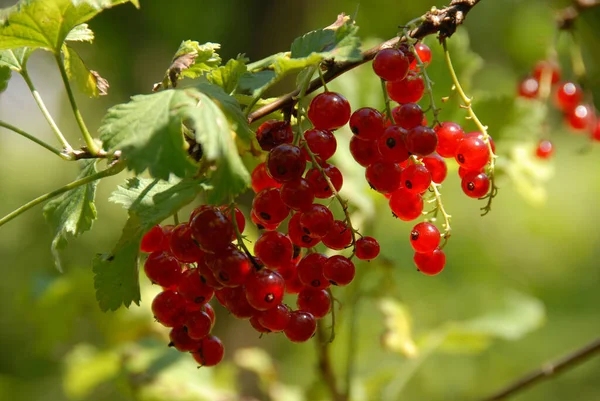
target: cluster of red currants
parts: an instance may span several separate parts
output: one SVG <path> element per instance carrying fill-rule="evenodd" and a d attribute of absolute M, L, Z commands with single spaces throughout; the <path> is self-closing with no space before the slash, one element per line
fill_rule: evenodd
<path fill-rule="evenodd" d="M 539 61 L 535 66 L 532 75 L 521 80 L 518 87 L 519 96 L 529 99 L 538 99 L 542 94 L 542 85 L 547 81 L 553 90 L 554 104 L 559 111 L 563 113 L 566 124 L 576 132 L 588 132 L 592 140 L 600 141 L 600 119 L 597 112 L 592 104 L 585 102 L 583 89 L 577 83 L 570 81 L 561 81 L 561 74 L 560 67 L 555 63 L 548 61 Z M 552 142 L 547 139 L 541 139 L 536 150 L 536 157 L 543 159 L 549 159 L 555 151 Z"/>

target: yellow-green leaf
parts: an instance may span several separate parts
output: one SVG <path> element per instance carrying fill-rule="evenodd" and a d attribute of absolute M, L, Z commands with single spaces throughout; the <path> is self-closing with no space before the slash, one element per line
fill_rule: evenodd
<path fill-rule="evenodd" d="M 75 82 L 82 93 L 83 93 L 90 97 L 97 97 L 102 95 L 106 95 L 109 87 L 108 81 L 100 76 L 97 72 L 88 69 L 76 51 L 68 45 L 63 45 L 64 63 L 69 79 Z"/>

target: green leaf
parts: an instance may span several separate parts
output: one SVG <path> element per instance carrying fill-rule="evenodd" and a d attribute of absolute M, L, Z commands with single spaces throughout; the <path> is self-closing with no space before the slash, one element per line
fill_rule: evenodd
<path fill-rule="evenodd" d="M 225 66 L 222 66 L 207 73 L 206 78 L 212 83 L 222 88 L 226 93 L 230 94 L 236 89 L 241 76 L 247 72 L 247 69 L 245 63 L 249 60 L 239 55 L 237 59 L 230 59 Z"/>
<path fill-rule="evenodd" d="M 7 88 L 8 87 L 8 83 L 12 75 L 11 69 L 8 67 L 4 66 L 0 66 L 0 93 L 4 92 Z"/>
<path fill-rule="evenodd" d="M 382 343 L 385 348 L 403 355 L 409 358 L 414 358 L 418 356 L 418 349 L 412 337 L 412 318 L 407 307 L 396 300 L 391 298 L 383 298 L 378 303 L 378 307 L 383 314 L 385 319 L 385 324 L 386 330 L 382 336 Z"/>
<path fill-rule="evenodd" d="M 21 0 L 17 5 L 3 11 L 0 23 L 0 49 L 13 49 L 21 47 L 42 48 L 58 54 L 64 41 L 73 28 L 86 22 L 91 19 L 103 10 L 120 4 L 131 2 L 139 8 L 139 0 Z"/>
<path fill-rule="evenodd" d="M 94 38 L 94 34 L 87 24 L 84 23 L 76 26 L 70 31 L 65 39 L 67 41 L 89 42 L 89 43 L 93 42 Z"/>
<path fill-rule="evenodd" d="M 44 217 L 54 230 L 55 236 L 52 242 L 51 248 L 57 268 L 62 272 L 59 250 L 64 249 L 66 247 L 69 236 L 76 237 L 91 229 L 93 222 L 97 217 L 96 207 L 94 202 L 96 189 L 98 181 L 95 181 L 88 184 L 80 186 L 53 199 L 46 204 L 43 209 Z M 90 176 L 96 173 L 95 160 L 81 161 L 82 170 L 78 177 L 79 179 Z"/>
<path fill-rule="evenodd" d="M 255 96 L 261 93 L 263 89 L 269 86 L 276 79 L 276 75 L 275 71 L 271 70 L 262 70 L 254 73 L 248 72 L 239 77 L 237 93 L 246 93 Z"/>
<path fill-rule="evenodd" d="M 168 182 L 156 180 L 134 178 L 127 181 L 125 185 L 118 188 L 112 195 L 111 200 L 126 206 L 129 210 L 129 218 L 123 230 L 121 237 L 110 254 L 97 255 L 93 262 L 94 281 L 96 290 L 96 297 L 100 307 L 103 311 L 116 310 L 122 305 L 129 307 L 133 301 L 139 306 L 140 296 L 138 268 L 139 248 L 142 237 L 149 229 L 191 202 L 201 190 L 205 187 L 202 181 L 188 179 L 182 181 L 172 180 Z"/>
<path fill-rule="evenodd" d="M 201 45 L 196 41 L 186 40 L 181 43 L 179 48 L 174 56 L 171 64 L 166 72 L 162 82 L 155 84 L 153 90 L 156 91 L 162 88 L 177 87 L 177 81 L 186 77 L 194 79 L 202 76 L 205 72 L 216 68 L 220 65 L 222 60 L 216 52 L 220 48 L 220 44 L 209 42 Z"/>
<path fill-rule="evenodd" d="M 0 51 L 0 67 L 7 67 L 16 72 L 21 73 L 25 66 L 27 60 L 33 51 L 33 49 L 24 47 L 12 50 L 4 50 Z"/>
<path fill-rule="evenodd" d="M 69 46 L 63 45 L 64 62 L 66 71 L 70 80 L 75 81 L 80 91 L 90 97 L 97 97 L 101 95 L 106 95 L 109 85 L 107 80 L 101 77 L 98 73 L 87 68 L 76 51 Z"/>

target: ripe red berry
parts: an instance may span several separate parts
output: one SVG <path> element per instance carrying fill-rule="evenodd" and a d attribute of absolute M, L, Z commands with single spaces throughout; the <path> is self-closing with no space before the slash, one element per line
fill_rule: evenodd
<path fill-rule="evenodd" d="M 488 177 L 485 173 L 477 171 L 468 171 L 462 179 L 461 184 L 464 193 L 468 196 L 472 198 L 480 198 L 484 196 L 489 192 L 490 182 Z"/>
<path fill-rule="evenodd" d="M 312 253 L 307 255 L 298 263 L 297 270 L 299 279 L 305 286 L 318 289 L 324 289 L 330 286 L 329 282 L 325 277 L 323 273 L 324 264 L 327 260 L 327 256 L 319 253 Z"/>
<path fill-rule="evenodd" d="M 265 311 L 261 311 L 258 315 L 258 319 L 261 325 L 266 328 L 272 332 L 280 332 L 284 330 L 288 325 L 291 319 L 291 312 L 288 306 L 283 304 L 279 304 L 272 308 Z"/>
<path fill-rule="evenodd" d="M 403 187 L 410 192 L 416 193 L 418 194 L 422 193 L 428 189 L 431 183 L 431 175 L 427 168 L 423 165 L 419 164 L 411 164 L 401 172 L 401 180 Z"/>
<path fill-rule="evenodd" d="M 267 162 L 267 169 L 270 176 L 278 182 L 283 183 L 293 181 L 301 177 L 303 174 L 306 167 L 306 160 L 299 147 L 289 144 L 283 144 L 278 146 L 269 152 Z"/>
<path fill-rule="evenodd" d="M 142 238 L 140 246 L 140 251 L 149 253 L 157 251 L 167 250 L 169 249 L 164 249 L 165 234 L 162 227 L 160 225 L 156 225 L 149 230 Z"/>
<path fill-rule="evenodd" d="M 250 305 L 254 308 L 261 311 L 270 309 L 275 307 L 281 303 L 284 294 L 285 282 L 281 275 L 275 271 L 264 268 L 250 276 L 245 284 L 246 290 L 246 297 Z"/>
<path fill-rule="evenodd" d="M 405 139 L 407 149 L 411 153 L 418 156 L 426 156 L 432 153 L 436 150 L 438 140 L 435 131 L 429 127 L 419 125 L 409 130 Z"/>
<path fill-rule="evenodd" d="M 212 321 L 209 315 L 205 312 L 201 310 L 196 311 L 187 311 L 185 320 L 184 324 L 187 329 L 187 332 L 191 339 L 200 340 L 205 337 L 209 334 L 212 327 Z"/>
<path fill-rule="evenodd" d="M 420 42 L 414 45 L 415 50 L 422 62 L 426 67 L 431 61 L 432 57 L 431 49 L 425 44 Z M 416 57 L 411 64 L 410 67 L 411 70 L 414 70 L 418 67 Z"/>
<path fill-rule="evenodd" d="M 216 252 L 225 248 L 230 244 L 231 240 L 234 236 L 234 229 L 232 224 L 222 212 L 215 208 L 209 207 L 197 214 L 190 223 L 192 235 L 202 250 L 206 252 Z"/>
<path fill-rule="evenodd" d="M 597 119 L 597 120 L 592 131 L 592 139 L 596 141 L 600 141 L 600 119 Z"/>
<path fill-rule="evenodd" d="M 144 271 L 147 277 L 154 283 L 166 288 L 176 285 L 180 280 L 182 276 L 181 266 L 177 259 L 169 253 L 162 251 L 151 253 L 146 260 L 144 266 Z"/>
<path fill-rule="evenodd" d="M 585 104 L 580 104 L 568 112 L 566 117 L 569 125 L 572 129 L 577 130 L 587 130 L 592 128 L 595 121 L 595 113 L 593 107 L 589 105 Z"/>
<path fill-rule="evenodd" d="M 246 290 L 244 286 L 240 286 L 235 288 L 226 288 L 220 291 L 229 290 L 225 297 L 226 304 L 225 306 L 236 318 L 241 319 L 248 319 L 257 314 L 259 311 L 252 307 L 248 301 L 246 294 Z"/>
<path fill-rule="evenodd" d="M 422 161 L 429 172 L 430 172 L 432 181 L 437 184 L 442 183 L 445 179 L 447 175 L 447 166 L 445 161 L 439 154 L 434 153 L 424 158 L 423 157 Z"/>
<path fill-rule="evenodd" d="M 321 172 L 316 168 L 312 168 L 304 175 L 316 198 L 323 199 L 329 198 L 333 196 L 333 192 L 327 181 Z M 322 169 L 333 185 L 334 189 L 338 192 L 340 191 L 343 185 L 343 175 L 337 167 L 331 164 L 325 163 L 327 164 L 322 165 Z"/>
<path fill-rule="evenodd" d="M 551 157 L 554 152 L 554 148 L 552 142 L 548 140 L 540 140 L 536 149 L 536 156 L 541 159 L 547 159 Z"/>
<path fill-rule="evenodd" d="M 349 124 L 354 136 L 362 140 L 376 140 L 381 136 L 385 128 L 384 117 L 378 110 L 369 107 L 365 107 L 356 110 L 352 113 Z"/>
<path fill-rule="evenodd" d="M 469 170 L 478 170 L 484 167 L 489 162 L 490 156 L 488 145 L 486 144 L 484 140 L 477 136 L 466 136 L 460 143 L 456 151 L 455 158 L 459 165 Z"/>
<path fill-rule="evenodd" d="M 312 204 L 315 197 L 314 192 L 309 183 L 309 182 L 302 178 L 286 183 L 281 187 L 280 192 L 281 198 L 284 204 L 286 204 L 291 209 L 300 211 L 307 210 Z"/>
<path fill-rule="evenodd" d="M 290 124 L 288 121 L 268 120 L 261 124 L 257 130 L 256 135 L 257 140 L 262 149 L 266 151 L 269 151 L 282 144 L 291 144 L 293 140 L 293 132 Z"/>
<path fill-rule="evenodd" d="M 349 149 L 350 147 L 350 152 L 355 161 L 362 166 L 366 167 L 378 161 L 382 161 L 382 157 L 379 151 L 378 146 L 378 141 L 373 140 L 373 141 L 362 140 L 355 136 L 354 135 L 350 141 Z"/>
<path fill-rule="evenodd" d="M 212 299 L 214 292 L 213 288 L 204 281 L 198 269 L 190 269 L 184 272 L 177 288 L 177 292 L 189 302 L 201 305 L 205 304 Z"/>
<path fill-rule="evenodd" d="M 333 226 L 334 218 L 332 213 L 326 206 L 319 204 L 313 204 L 310 209 L 302 213 L 300 220 L 300 225 L 305 234 L 311 236 L 311 237 L 320 239 L 327 235 L 329 231 Z"/>
<path fill-rule="evenodd" d="M 171 329 L 169 334 L 170 342 L 169 346 L 175 347 L 178 351 L 183 352 L 187 352 L 196 351 L 200 346 L 200 341 L 192 339 L 188 334 L 186 326 L 179 326 Z"/>
<path fill-rule="evenodd" d="M 235 218 L 235 222 L 240 233 L 243 233 L 246 224 L 245 217 L 242 211 L 237 207 L 235 207 L 234 210 Z M 231 212 L 229 208 L 229 206 L 223 206 L 222 205 L 221 210 L 228 219 L 230 221 L 233 223 L 233 221 L 231 217 Z M 235 235 L 232 239 L 232 240 L 235 239 Z"/>
<path fill-rule="evenodd" d="M 323 92 L 314 97 L 311 102 L 308 109 L 307 115 L 309 119 L 313 124 L 315 128 L 325 130 L 335 130 L 347 124 L 350 118 L 351 110 L 350 105 L 346 98 L 339 94 L 334 92 Z"/>
<path fill-rule="evenodd" d="M 284 331 L 285 334 L 288 339 L 293 342 L 305 342 L 313 336 L 316 330 L 316 321 L 313 315 L 304 311 L 299 310 L 291 312 L 290 321 Z"/>
<path fill-rule="evenodd" d="M 314 238 L 305 233 L 300 223 L 302 213 L 295 213 L 289 221 L 288 226 L 288 234 L 293 244 L 294 244 L 300 247 L 308 248 L 313 247 L 322 241 L 318 238 Z"/>
<path fill-rule="evenodd" d="M 331 284 L 339 286 L 344 286 L 350 283 L 354 279 L 355 273 L 355 267 L 351 260 L 341 255 L 334 255 L 327 260 L 324 265 L 323 272 L 324 276 L 329 280 Z M 302 309 L 306 309 L 306 308 L 298 306 Z"/>
<path fill-rule="evenodd" d="M 385 162 L 400 163 L 408 159 L 410 155 L 405 142 L 406 140 L 407 131 L 403 128 L 397 125 L 391 125 L 385 129 L 384 133 L 377 141 L 377 147 L 381 156 L 381 160 Z"/>
<path fill-rule="evenodd" d="M 266 223 L 256 216 L 256 214 L 254 210 L 252 208 L 251 213 L 251 221 L 256 225 L 259 230 L 266 230 L 271 231 L 277 229 L 280 223 L 280 222 L 273 224 Z"/>
<path fill-rule="evenodd" d="M 367 167 L 365 173 L 366 179 L 370 186 L 377 191 L 384 194 L 393 192 L 400 186 L 401 178 L 401 169 L 399 165 L 395 163 L 385 162 L 377 162 Z"/>
<path fill-rule="evenodd" d="M 256 195 L 253 201 L 252 208 L 257 218 L 262 222 L 269 225 L 276 225 L 282 222 L 289 215 L 289 209 L 283 202 L 281 198 L 279 189 L 269 188 L 271 189 L 264 189 Z"/>
<path fill-rule="evenodd" d="M 422 124 L 424 114 L 421 108 L 418 104 L 414 103 L 408 103 L 395 107 L 392 111 L 392 115 L 394 120 L 396 124 L 407 130 L 408 130 Z"/>
<path fill-rule="evenodd" d="M 408 103 L 416 103 L 422 98 L 425 86 L 421 77 L 414 72 L 409 72 L 405 79 L 398 81 L 389 81 L 386 83 L 386 87 L 389 97 L 393 100 L 401 104 Z"/>
<path fill-rule="evenodd" d="M 532 77 L 527 77 L 519 82 L 518 89 L 518 93 L 520 97 L 526 98 L 533 99 L 538 96 L 539 88 L 539 82 L 536 78 Z"/>
<path fill-rule="evenodd" d="M 435 128 L 438 139 L 436 150 L 440 156 L 448 158 L 452 157 L 453 158 L 460 143 L 465 136 L 465 134 L 461 126 L 453 122 L 444 122 Z"/>
<path fill-rule="evenodd" d="M 202 252 L 192 237 L 192 233 L 191 228 L 188 223 L 181 223 L 174 228 L 170 237 L 170 249 L 173 256 L 183 263 L 190 263 L 195 261 L 199 257 L 201 252 Z"/>
<path fill-rule="evenodd" d="M 259 320 L 258 315 L 253 315 L 249 320 L 249 321 L 251 325 L 257 332 L 262 333 L 269 333 L 272 331 L 262 325 Z"/>
<path fill-rule="evenodd" d="M 398 49 L 390 48 L 379 50 L 372 63 L 375 74 L 386 81 L 392 81 L 401 80 L 405 78 L 409 68 L 410 62 L 404 53 L 404 52 Z"/>
<path fill-rule="evenodd" d="M 199 349 L 192 353 L 193 358 L 202 366 L 208 367 L 217 365 L 223 359 L 224 353 L 224 347 L 222 343 L 218 337 L 210 335 L 201 340 Z"/>
<path fill-rule="evenodd" d="M 252 172 L 251 177 L 251 186 L 255 193 L 257 193 L 264 189 L 269 188 L 279 188 L 282 184 L 274 180 L 267 172 L 266 162 L 262 162 L 256 166 Z"/>
<path fill-rule="evenodd" d="M 179 326 L 184 322 L 186 311 L 186 300 L 179 294 L 170 290 L 165 290 L 158 294 L 154 299 L 151 306 L 152 311 L 154 316 L 158 322 L 167 327 L 174 327 Z"/>
<path fill-rule="evenodd" d="M 357 240 L 355 245 L 356 257 L 361 260 L 371 260 L 375 258 L 379 255 L 380 250 L 380 246 L 377 240 L 372 237 L 366 236 Z"/>
<path fill-rule="evenodd" d="M 439 245 L 441 238 L 438 228 L 434 225 L 428 222 L 421 222 L 414 226 L 410 234 L 410 242 L 415 252 L 422 253 L 428 253 L 434 251 Z"/>
<path fill-rule="evenodd" d="M 337 148 L 337 141 L 334 135 L 331 131 L 315 129 L 310 129 L 304 132 L 304 138 L 308 147 L 315 156 L 324 161 L 333 156 Z M 301 148 L 307 162 L 312 160 L 304 148 Z"/>
<path fill-rule="evenodd" d="M 411 192 L 405 188 L 401 188 L 391 194 L 389 205 L 394 215 L 404 221 L 411 221 L 417 219 L 421 214 L 423 210 L 423 198 L 417 193 Z"/>
<path fill-rule="evenodd" d="M 212 271 L 216 280 L 222 285 L 226 287 L 236 287 L 244 284 L 251 273 L 252 269 L 252 265 L 247 255 L 234 246 L 230 246 L 224 250 L 220 251 L 214 261 Z"/>
<path fill-rule="evenodd" d="M 428 253 L 415 253 L 413 260 L 419 270 L 423 273 L 427 275 L 435 275 L 441 272 L 445 266 L 446 258 L 444 253 L 441 249 L 437 248 L 433 251 Z"/>
<path fill-rule="evenodd" d="M 313 315 L 317 319 L 322 318 L 328 314 L 331 308 L 331 299 L 327 291 L 328 290 L 319 290 L 311 288 L 305 288 L 298 293 L 297 304 L 298 308 Z"/>
<path fill-rule="evenodd" d="M 583 91 L 581 87 L 577 84 L 572 82 L 564 82 L 559 85 L 556 94 L 556 99 L 557 107 L 564 112 L 568 112 L 575 108 L 576 106 L 580 104 L 583 98 Z"/>
<path fill-rule="evenodd" d="M 292 241 L 285 235 L 276 231 L 268 231 L 261 234 L 261 235 L 256 242 L 254 248 L 255 253 L 267 267 L 275 268 L 291 262 L 293 252 Z"/>
<path fill-rule="evenodd" d="M 546 60 L 542 60 L 537 62 L 534 69 L 533 76 L 537 81 L 542 82 L 542 77 L 546 74 L 551 74 L 551 84 L 556 84 L 560 79 L 560 67 L 556 63 Z"/>
<path fill-rule="evenodd" d="M 329 248 L 335 250 L 340 250 L 344 249 L 350 245 L 352 241 L 352 232 L 345 222 L 339 220 L 335 220 L 332 226 L 326 236 L 322 238 L 323 244 Z"/>

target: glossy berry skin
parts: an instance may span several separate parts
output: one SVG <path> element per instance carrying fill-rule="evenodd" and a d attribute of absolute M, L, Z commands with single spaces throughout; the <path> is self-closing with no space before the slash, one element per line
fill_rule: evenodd
<path fill-rule="evenodd" d="M 548 140 L 540 140 L 536 149 L 536 156 L 541 159 L 548 159 L 552 156 L 554 152 L 554 148 L 552 142 Z"/>
<path fill-rule="evenodd" d="M 459 165 L 468 170 L 478 170 L 484 167 L 489 162 L 490 156 L 488 145 L 482 139 L 477 136 L 466 136 L 461 142 L 457 148 L 455 158 Z"/>
<path fill-rule="evenodd" d="M 410 103 L 417 103 L 423 96 L 425 86 L 422 78 L 413 72 L 409 72 L 405 79 L 398 81 L 389 81 L 386 83 L 386 87 L 389 97 L 393 100 L 401 104 Z"/>
<path fill-rule="evenodd" d="M 200 346 L 200 341 L 192 339 L 187 333 L 187 329 L 183 326 L 179 326 L 171 329 L 169 334 L 170 342 L 169 346 L 172 346 L 176 349 L 181 352 L 187 352 L 196 351 Z"/>
<path fill-rule="evenodd" d="M 300 225 L 304 233 L 314 238 L 320 239 L 326 236 L 332 227 L 333 227 L 334 219 L 332 212 L 325 206 L 320 204 L 313 204 L 310 209 L 302 213 L 300 220 Z"/>
<path fill-rule="evenodd" d="M 533 99 L 537 98 L 539 91 L 539 82 L 536 78 L 532 77 L 526 77 L 519 82 L 518 88 L 518 92 L 519 96 L 524 98 Z"/>
<path fill-rule="evenodd" d="M 419 42 L 414 45 L 415 51 L 418 55 L 422 63 L 426 66 L 431 62 L 432 56 L 431 50 L 425 43 Z M 410 66 L 410 70 L 415 70 L 418 66 L 418 60 L 414 59 Z"/>
<path fill-rule="evenodd" d="M 309 209 L 313 203 L 315 196 L 314 192 L 308 181 L 303 178 L 294 181 L 285 183 L 281 188 L 280 191 L 281 198 L 284 204 L 290 208 L 297 211 L 303 211 Z"/>
<path fill-rule="evenodd" d="M 462 179 L 461 184 L 464 193 L 468 196 L 472 198 L 480 198 L 484 196 L 488 193 L 490 186 L 490 182 L 488 177 L 485 173 L 477 171 L 468 171 Z"/>
<path fill-rule="evenodd" d="M 433 251 L 428 253 L 415 253 L 413 260 L 419 271 L 427 275 L 435 275 L 441 272 L 445 266 L 446 258 L 444 253 L 441 249 L 437 248 Z"/>
<path fill-rule="evenodd" d="M 209 334 L 212 327 L 212 321 L 209 315 L 203 311 L 200 310 L 196 311 L 187 311 L 184 324 L 187 329 L 187 332 L 191 339 L 200 340 L 205 337 Z"/>
<path fill-rule="evenodd" d="M 346 98 L 340 94 L 333 92 L 323 92 L 313 98 L 309 106 L 307 114 L 308 118 L 313 124 L 316 129 L 327 130 L 335 130 L 347 124 L 350 118 L 351 110 L 350 105 Z"/>
<path fill-rule="evenodd" d="M 421 222 L 414 226 L 410 234 L 410 242 L 415 252 L 422 253 L 426 253 L 433 252 L 439 245 L 441 238 L 440 233 L 436 226 L 428 222 Z"/>
<path fill-rule="evenodd" d="M 161 251 L 157 252 L 154 252 L 149 255 L 144 264 L 144 271 L 147 277 L 154 283 L 166 288 L 176 285 L 180 280 L 182 276 L 182 270 L 179 261 L 168 252 Z"/>
<path fill-rule="evenodd" d="M 406 145 L 406 139 L 407 131 L 403 128 L 397 125 L 391 125 L 385 129 L 384 133 L 377 141 L 377 147 L 381 156 L 381 160 L 385 162 L 400 163 L 408 159 L 410 155 Z"/>
<path fill-rule="evenodd" d="M 251 325 L 257 332 L 262 333 L 269 333 L 272 331 L 262 325 L 259 320 L 258 315 L 253 315 L 249 320 L 249 321 Z"/>
<path fill-rule="evenodd" d="M 390 208 L 396 217 L 404 221 L 411 221 L 420 217 L 423 210 L 423 199 L 419 194 L 408 191 L 406 188 L 401 188 L 394 192 L 393 192 L 390 198 L 389 203 Z"/>
<path fill-rule="evenodd" d="M 246 280 L 250 275 L 252 271 L 252 265 L 247 255 L 234 246 L 230 246 L 230 247 L 220 252 L 215 259 L 212 269 L 215 279 L 222 285 L 226 287 L 237 287 L 245 283 Z"/>
<path fill-rule="evenodd" d="M 243 233 L 245 228 L 246 220 L 245 222 L 245 217 L 242 211 L 237 207 L 234 208 L 235 222 L 240 233 Z M 220 209 L 222 211 L 229 221 L 233 222 L 230 209 L 229 210 L 229 206 L 221 206 Z M 233 235 L 232 240 L 236 239 Z"/>
<path fill-rule="evenodd" d="M 280 222 L 273 224 L 265 223 L 262 219 L 258 218 L 254 210 L 252 208 L 251 213 L 251 221 L 256 225 L 259 230 L 266 230 L 270 231 L 275 230 L 279 227 Z"/>
<path fill-rule="evenodd" d="M 354 135 L 349 144 L 350 152 L 355 161 L 361 166 L 366 167 L 378 161 L 382 161 L 382 157 L 379 151 L 378 146 L 378 141 L 370 141 L 362 140 L 355 136 Z"/>
<path fill-rule="evenodd" d="M 401 168 L 397 163 L 383 162 L 377 162 L 367 167 L 365 173 L 366 179 L 370 186 L 377 191 L 384 194 L 392 192 L 399 188 L 401 181 Z"/>
<path fill-rule="evenodd" d="M 249 304 L 246 294 L 246 290 L 244 286 L 240 286 L 235 288 L 226 288 L 220 291 L 228 290 L 224 298 L 225 302 L 225 306 L 236 318 L 241 319 L 248 319 L 257 314 L 259 312 Z"/>
<path fill-rule="evenodd" d="M 281 184 L 273 179 L 267 172 L 266 162 L 262 162 L 256 166 L 252 172 L 251 177 L 251 185 L 254 192 L 257 193 L 264 189 L 269 188 L 280 188 Z"/>
<path fill-rule="evenodd" d="M 257 130 L 256 135 L 257 140 L 262 149 L 262 150 L 269 151 L 282 144 L 291 144 L 293 140 L 293 132 L 290 123 L 286 121 L 272 120 L 268 120 L 261 124 Z"/>
<path fill-rule="evenodd" d="M 323 199 L 329 198 L 333 196 L 333 192 L 327 181 L 321 172 L 316 168 L 311 168 L 306 174 L 306 179 L 316 198 Z M 329 179 L 333 185 L 334 189 L 339 192 L 343 185 L 343 175 L 337 167 L 331 164 L 324 164 L 322 168 L 325 174 Z"/>
<path fill-rule="evenodd" d="M 211 207 L 204 210 L 197 214 L 190 223 L 191 231 L 193 237 L 203 251 L 208 252 L 217 252 L 225 248 L 230 244 L 231 240 L 234 236 L 234 227 L 227 217 L 219 210 Z"/>
<path fill-rule="evenodd" d="M 560 68 L 556 63 L 546 60 L 542 60 L 537 62 L 534 68 L 533 76 L 537 81 L 542 82 L 542 77 L 546 74 L 550 74 L 551 78 L 551 85 L 556 84 L 560 79 L 561 71 L 560 73 Z"/>
<path fill-rule="evenodd" d="M 186 300 L 179 294 L 170 290 L 165 290 L 157 295 L 152 302 L 151 308 L 154 316 L 158 322 L 167 327 L 173 327 L 180 326 L 183 322 L 185 318 L 186 308 Z"/>
<path fill-rule="evenodd" d="M 302 176 L 306 167 L 306 160 L 299 147 L 289 144 L 282 144 L 270 151 L 267 160 L 267 170 L 270 176 L 276 181 L 282 183 L 294 181 Z"/>
<path fill-rule="evenodd" d="M 276 268 L 291 262 L 293 251 L 292 241 L 285 235 L 276 231 L 268 231 L 261 234 L 261 235 L 256 242 L 254 248 L 255 253 L 268 268 Z"/>
<path fill-rule="evenodd" d="M 263 190 L 256 195 L 253 201 L 252 208 L 257 218 L 262 222 L 269 225 L 276 225 L 282 222 L 289 215 L 289 209 L 283 202 L 281 198 L 279 189 L 270 188 Z"/>
<path fill-rule="evenodd" d="M 246 290 L 246 297 L 250 305 L 257 310 L 262 311 L 273 308 L 280 304 L 283 298 L 285 286 L 285 282 L 282 276 L 275 271 L 264 268 L 250 276 L 245 284 Z"/>
<path fill-rule="evenodd" d="M 181 223 L 174 228 L 170 237 L 170 249 L 173 256 L 183 263 L 192 263 L 200 256 L 201 250 L 192 238 L 192 234 L 191 227 L 186 223 Z"/>
<path fill-rule="evenodd" d="M 290 321 L 284 331 L 285 336 L 291 341 L 297 343 L 304 342 L 311 338 L 316 331 L 316 320 L 313 315 L 307 312 L 298 310 L 291 313 Z"/>
<path fill-rule="evenodd" d="M 457 149 L 460 143 L 465 136 L 465 134 L 461 126 L 453 122 L 444 122 L 435 128 L 438 139 L 436 150 L 439 155 L 446 158 L 454 158 Z"/>
<path fill-rule="evenodd" d="M 365 107 L 356 110 L 351 115 L 349 123 L 351 130 L 356 138 L 363 140 L 376 140 L 381 136 L 385 128 L 385 120 L 382 114 L 376 109 L 369 107 Z"/>
<path fill-rule="evenodd" d="M 280 332 L 284 330 L 288 325 L 291 319 L 291 312 L 288 306 L 280 304 L 272 308 L 265 311 L 261 311 L 257 316 L 259 321 L 262 326 L 266 328 L 272 332 Z"/>
<path fill-rule="evenodd" d="M 297 304 L 298 308 L 313 315 L 317 319 L 325 317 L 329 312 L 331 308 L 331 298 L 326 290 L 318 290 L 310 288 L 305 288 L 298 293 Z"/>
<path fill-rule="evenodd" d="M 323 273 L 324 264 L 327 260 L 327 256 L 319 253 L 312 253 L 307 255 L 298 263 L 297 270 L 299 279 L 305 286 L 317 289 L 325 289 L 331 285 L 325 277 Z"/>
<path fill-rule="evenodd" d="M 424 165 L 418 164 L 411 164 L 401 172 L 401 179 L 403 187 L 410 192 L 418 194 L 422 193 L 428 189 L 431 183 L 431 175 L 428 170 Z"/>
<path fill-rule="evenodd" d="M 176 291 L 189 302 L 199 305 L 203 305 L 210 301 L 214 294 L 214 289 L 205 282 L 198 269 L 189 269 L 183 273 L 181 280 L 180 280 Z"/>
<path fill-rule="evenodd" d="M 193 357 L 198 364 L 202 366 L 208 367 L 217 365 L 223 359 L 224 353 L 224 347 L 222 343 L 218 337 L 210 335 L 201 340 L 199 349 L 192 353 Z"/>
<path fill-rule="evenodd" d="M 142 238 L 140 246 L 140 251 L 148 253 L 165 250 L 164 244 L 166 237 L 162 227 L 160 225 L 156 225 L 149 230 Z"/>
<path fill-rule="evenodd" d="M 314 129 L 310 129 L 304 132 L 304 138 L 308 147 L 315 156 L 324 161 L 333 156 L 337 148 L 337 141 L 334 135 L 331 131 Z M 311 161 L 310 157 L 303 147 L 302 150 L 306 160 Z"/>
<path fill-rule="evenodd" d="M 329 248 L 335 250 L 340 250 L 344 249 L 350 245 L 352 241 L 352 232 L 347 225 L 347 224 L 340 220 L 335 220 L 332 226 L 326 236 L 322 238 L 323 244 Z"/>
<path fill-rule="evenodd" d="M 355 273 L 355 267 L 351 260 L 341 255 L 333 255 L 324 263 L 323 274 L 329 280 L 332 285 L 341 286 L 348 285 L 354 279 Z M 302 309 L 306 308 L 298 306 Z"/>
<path fill-rule="evenodd" d="M 408 103 L 395 107 L 392 111 L 392 115 L 394 120 L 396 124 L 407 130 L 408 130 L 422 124 L 424 114 L 421 108 L 418 104 L 414 103 Z"/>
<path fill-rule="evenodd" d="M 361 260 L 371 260 L 376 258 L 379 254 L 380 250 L 380 246 L 378 242 L 375 238 L 369 236 L 365 236 L 357 240 L 355 245 L 356 247 L 356 257 Z"/>
<path fill-rule="evenodd" d="M 600 141 L 600 119 L 597 119 L 596 123 L 592 132 L 592 140 L 596 141 Z"/>
<path fill-rule="evenodd" d="M 439 155 L 435 153 L 423 158 L 422 161 L 429 172 L 431 174 L 431 178 L 433 182 L 438 184 L 442 183 L 445 179 L 447 175 L 447 166 L 445 160 Z"/>
<path fill-rule="evenodd" d="M 436 150 L 438 140 L 435 132 L 432 128 L 425 126 L 421 126 L 419 125 L 409 130 L 405 139 L 406 147 L 410 153 L 419 156 L 426 156 L 432 153 Z"/>
<path fill-rule="evenodd" d="M 593 107 L 589 105 L 585 104 L 577 105 L 577 106 L 567 113 L 566 117 L 568 124 L 572 129 L 577 130 L 584 130 L 591 129 L 595 120 L 595 115 Z"/>
<path fill-rule="evenodd" d="M 562 82 L 558 87 L 556 93 L 556 99 L 557 107 L 564 112 L 569 112 L 575 108 L 576 106 L 580 104 L 583 98 L 583 91 L 581 87 L 577 84 L 572 82 Z"/>
<path fill-rule="evenodd" d="M 216 317 L 215 312 L 213 308 L 210 304 L 206 303 L 208 304 L 203 305 L 203 306 L 202 310 L 207 313 L 211 320 L 211 323 L 214 328 L 214 326 L 216 321 Z"/>
<path fill-rule="evenodd" d="M 400 49 L 388 48 L 379 51 L 375 57 L 372 64 L 375 74 L 386 81 L 392 81 L 401 80 L 405 78 L 410 66 L 410 61 Z"/>
<path fill-rule="evenodd" d="M 297 213 L 293 215 L 288 224 L 288 234 L 293 244 L 294 244 L 300 247 L 308 248 L 313 247 L 322 241 L 318 238 L 314 238 L 306 234 L 300 224 L 300 219 L 303 213 Z"/>

